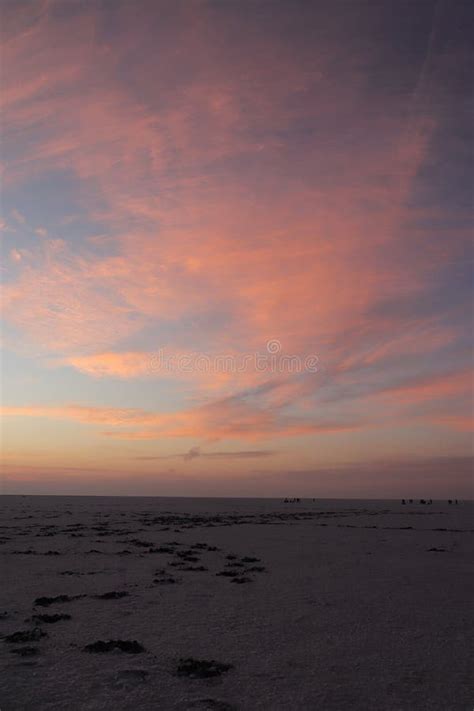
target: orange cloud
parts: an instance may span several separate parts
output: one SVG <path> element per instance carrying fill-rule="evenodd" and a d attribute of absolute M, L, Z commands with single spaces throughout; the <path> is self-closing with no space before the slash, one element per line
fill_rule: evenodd
<path fill-rule="evenodd" d="M 109 376 L 114 377 L 127 378 L 145 376 L 152 374 L 153 354 L 144 352 L 127 352 L 123 353 L 105 352 L 87 356 L 72 356 L 62 361 L 81 372 L 96 377 L 104 377 Z"/>
<path fill-rule="evenodd" d="M 305 419 L 284 415 L 278 408 L 270 409 L 260 407 L 246 402 L 245 397 L 234 396 L 216 401 L 210 404 L 174 413 L 163 413 L 149 412 L 134 408 L 106 408 L 75 405 L 57 406 L 15 406 L 3 407 L 1 411 L 3 416 L 40 417 L 76 421 L 86 424 L 115 426 L 116 430 L 104 432 L 107 436 L 130 440 L 157 439 L 164 436 L 173 437 L 191 437 L 209 441 L 224 439 L 255 440 L 280 436 L 293 436 L 321 432 L 328 433 L 356 429 L 362 426 L 362 422 L 329 421 Z"/>
<path fill-rule="evenodd" d="M 431 417 L 429 421 L 444 428 L 449 428 L 459 432 L 474 432 L 474 418 L 472 414 L 470 416 L 456 415 L 458 414 L 448 415 L 444 415 Z"/>
<path fill-rule="evenodd" d="M 474 374 L 472 370 L 458 372 L 437 374 L 430 376 L 422 376 L 407 382 L 392 387 L 382 388 L 378 394 L 381 397 L 390 399 L 394 398 L 399 402 L 408 403 L 445 398 L 449 398 L 458 395 L 468 395 L 473 392 L 474 378 Z"/>

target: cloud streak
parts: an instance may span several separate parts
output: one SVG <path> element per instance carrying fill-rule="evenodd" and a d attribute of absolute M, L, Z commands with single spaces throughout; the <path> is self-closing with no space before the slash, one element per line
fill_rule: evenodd
<path fill-rule="evenodd" d="M 140 461 L 157 461 L 165 459 L 181 458 L 185 461 L 190 461 L 197 458 L 220 459 L 251 459 L 264 458 L 273 456 L 276 452 L 272 450 L 249 450 L 227 451 L 223 451 L 203 452 L 200 447 L 192 447 L 187 452 L 169 455 L 147 456 L 138 456 L 133 459 Z"/>

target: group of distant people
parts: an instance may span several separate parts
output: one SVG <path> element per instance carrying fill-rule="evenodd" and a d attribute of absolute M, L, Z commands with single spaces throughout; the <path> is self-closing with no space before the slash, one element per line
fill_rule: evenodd
<path fill-rule="evenodd" d="M 300 498 L 296 497 L 294 498 L 285 498 L 284 503 L 300 503 Z M 431 499 L 427 500 L 423 499 L 419 499 L 418 503 L 424 505 L 433 505 L 433 500 Z M 404 505 L 409 504 L 413 504 L 415 500 L 411 499 L 402 499 L 401 503 Z M 449 499 L 447 504 L 453 504 L 457 505 L 459 500 L 455 499 L 456 500 Z M 314 502 L 317 500 L 313 498 L 312 501 Z"/>
<path fill-rule="evenodd" d="M 421 504 L 431 505 L 433 502 L 432 498 L 428 500 L 422 499 L 420 499 L 418 503 Z M 411 504 L 415 501 L 412 499 L 407 499 L 409 500 L 402 499 L 402 505 Z M 456 506 L 458 504 L 458 500 L 456 498 L 455 500 L 449 499 L 447 504 L 453 504 L 453 502 Z"/>

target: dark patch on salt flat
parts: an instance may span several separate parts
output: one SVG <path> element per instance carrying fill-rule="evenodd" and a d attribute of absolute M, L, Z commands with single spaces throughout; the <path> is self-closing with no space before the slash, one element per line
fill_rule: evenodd
<path fill-rule="evenodd" d="M 201 660 L 189 657 L 189 658 L 180 658 L 176 672 L 178 676 L 185 676 L 191 678 L 207 678 L 219 676 L 233 668 L 231 664 L 221 663 L 214 660 Z"/>
<path fill-rule="evenodd" d="M 174 554 L 175 552 L 174 548 L 169 546 L 160 546 L 156 548 L 152 547 L 149 551 L 149 552 L 166 554 Z"/>
<path fill-rule="evenodd" d="M 71 615 L 67 614 L 41 614 L 39 615 L 34 615 L 32 619 L 36 622 L 40 622 L 49 624 L 53 624 L 62 621 L 71 619 Z"/>
<path fill-rule="evenodd" d="M 171 577 L 167 577 L 167 578 L 154 579 L 153 582 L 155 584 L 164 585 L 168 585 L 177 584 L 178 580 L 175 578 Z"/>
<path fill-rule="evenodd" d="M 216 573 L 216 576 L 221 576 L 225 577 L 234 578 L 239 576 L 239 571 L 231 570 L 225 570 Z"/>
<path fill-rule="evenodd" d="M 176 711 L 237 711 L 237 707 L 219 700 L 208 698 L 200 699 L 192 701 L 186 702 L 182 705 L 176 707 Z"/>
<path fill-rule="evenodd" d="M 100 641 L 100 640 L 85 646 L 83 651 L 90 653 L 108 653 L 117 650 L 127 653 L 136 654 L 144 652 L 145 648 L 135 640 L 132 641 L 128 640 L 118 640 Z"/>
<path fill-rule="evenodd" d="M 182 560 L 186 561 L 187 562 L 197 562 L 201 559 L 192 551 L 187 550 L 183 551 L 180 551 L 176 552 L 176 556 Z"/>
<path fill-rule="evenodd" d="M 47 637 L 47 633 L 42 630 L 38 627 L 33 628 L 35 629 L 29 630 L 24 630 L 16 632 L 6 636 L 4 641 L 8 643 L 15 643 L 13 644 L 38 641 L 42 638 Z"/>
<path fill-rule="evenodd" d="M 83 594 L 81 595 L 76 595 L 72 596 L 66 595 L 60 595 L 53 597 L 48 597 L 44 596 L 35 599 L 34 604 L 35 606 L 39 606 L 46 607 L 52 604 L 70 602 L 77 599 L 82 598 L 87 596 Z"/>

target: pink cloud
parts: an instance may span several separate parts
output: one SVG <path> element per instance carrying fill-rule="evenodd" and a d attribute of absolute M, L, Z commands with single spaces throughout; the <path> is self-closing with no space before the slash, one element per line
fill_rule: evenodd
<path fill-rule="evenodd" d="M 207 404 L 173 413 L 150 412 L 134 408 L 113 408 L 76 405 L 52 406 L 5 406 L 1 411 L 3 416 L 35 417 L 77 421 L 84 424 L 112 426 L 116 429 L 102 433 L 110 437 L 133 440 L 158 439 L 163 436 L 174 437 L 190 437 L 208 441 L 224 439 L 250 440 L 267 439 L 276 436 L 294 436 L 322 432 L 328 433 L 356 429 L 362 426 L 362 421 L 354 422 L 334 419 L 333 421 L 322 418 L 304 418 L 287 415 L 282 410 L 283 403 L 276 407 L 265 407 L 248 401 L 246 394 L 219 399 Z"/>
<path fill-rule="evenodd" d="M 115 68 L 121 59 L 106 46 L 93 42 L 97 19 L 93 11 L 85 9 L 75 24 L 75 38 L 63 34 L 62 20 L 44 12 L 25 36 L 18 32 L 6 45 L 6 62 L 12 65 L 11 87 L 4 96 L 7 128 L 14 125 L 31 132 L 35 140 L 27 151 L 17 141 L 13 171 L 26 178 L 29 171 L 69 169 L 81 180 L 85 194 L 97 193 L 93 214 L 115 231 L 114 255 L 98 258 L 95 253 L 65 251 L 54 254 L 37 252 L 37 268 L 25 270 L 7 290 L 6 317 L 43 347 L 67 352 L 73 358 L 116 343 L 137 331 L 149 319 L 178 319 L 204 311 L 217 301 L 229 310 L 233 333 L 242 333 L 254 346 L 276 336 L 288 347 L 304 348 L 311 333 L 314 340 L 327 340 L 363 313 L 384 289 L 396 291 L 398 279 L 405 278 L 408 288 L 417 291 L 416 281 L 390 263 L 390 286 L 383 269 L 376 270 L 367 256 L 392 241 L 413 178 L 424 156 L 432 125 L 425 120 L 405 125 L 393 117 L 373 116 L 371 129 L 379 138 L 362 161 L 348 161 L 343 149 L 317 156 L 311 146 L 301 165 L 303 171 L 313 170 L 315 159 L 340 173 L 339 185 L 319 186 L 317 173 L 304 182 L 290 174 L 284 182 L 277 172 L 290 166 L 285 144 L 269 138 L 264 147 L 253 135 L 265 126 L 270 136 L 286 129 L 299 114 L 287 101 L 298 91 L 316 121 L 330 121 L 333 114 L 351 109 L 363 79 L 353 70 L 354 83 L 342 85 L 336 93 L 325 78 L 325 53 L 306 70 L 282 48 L 280 58 L 255 63 L 251 57 L 240 55 L 240 78 L 214 59 L 214 51 L 207 45 L 209 28 L 201 22 L 195 32 L 196 13 L 186 14 L 184 25 L 199 70 L 194 81 L 179 89 L 167 88 L 164 108 L 149 107 L 157 97 L 147 95 L 142 103 L 133 101 L 128 87 L 119 81 Z M 213 177 L 212 161 L 263 153 L 262 161 L 276 168 L 266 190 L 256 199 L 239 179 Z M 378 203 L 378 211 L 367 217 L 360 201 Z M 383 188 L 376 180 L 381 170 L 387 173 L 388 185 Z M 50 294 L 56 293 L 59 307 L 53 308 Z M 141 225 L 130 230 L 130 220 Z M 207 10 L 211 24 L 217 19 Z"/>
<path fill-rule="evenodd" d="M 437 374 L 430 376 L 421 376 L 410 381 L 391 387 L 382 388 L 378 394 L 383 398 L 391 399 L 392 398 L 404 403 L 417 402 L 428 400 L 433 400 L 443 398 L 449 398 L 453 396 L 469 394 L 472 390 L 474 381 L 474 374 L 472 370 L 458 372 Z"/>
<path fill-rule="evenodd" d="M 125 378 L 130 378 L 144 376 L 148 376 L 152 374 L 152 362 L 153 354 L 144 352 L 127 352 L 123 353 L 105 352 L 87 356 L 71 356 L 63 362 L 75 368 L 80 372 L 97 377 L 105 377 L 107 376 Z"/>

